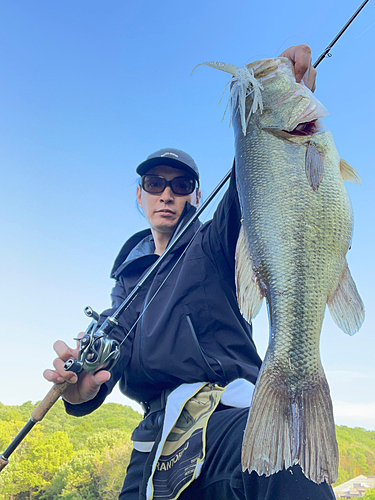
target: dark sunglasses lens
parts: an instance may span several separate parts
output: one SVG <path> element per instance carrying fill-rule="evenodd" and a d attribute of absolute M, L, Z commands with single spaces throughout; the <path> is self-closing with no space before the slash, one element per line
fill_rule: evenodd
<path fill-rule="evenodd" d="M 166 181 L 163 177 L 159 176 L 147 175 L 142 178 L 142 187 L 146 192 L 151 193 L 159 193 L 163 192 L 166 186 Z"/>
<path fill-rule="evenodd" d="M 192 193 L 194 191 L 195 187 L 195 182 L 193 179 L 186 177 L 177 177 L 172 180 L 171 185 L 172 189 L 175 194 L 183 195 L 187 195 Z"/>

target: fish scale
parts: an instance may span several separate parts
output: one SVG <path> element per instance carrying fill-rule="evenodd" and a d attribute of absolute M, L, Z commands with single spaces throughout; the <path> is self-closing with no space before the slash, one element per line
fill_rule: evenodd
<path fill-rule="evenodd" d="M 359 183 L 359 177 L 355 170 L 340 158 L 331 133 L 325 129 L 320 119 L 328 113 L 306 87 L 296 83 L 291 63 L 285 57 L 258 61 L 241 69 L 216 63 L 206 64 L 232 73 L 231 92 L 231 110 L 235 141 L 236 182 L 241 206 L 243 223 L 237 246 L 236 265 L 236 282 L 239 305 L 246 319 L 250 322 L 259 310 L 264 296 L 267 302 L 269 321 L 269 345 L 254 391 L 242 448 L 242 469 L 269 475 L 296 464 L 300 465 L 305 476 L 317 483 L 336 481 L 338 469 L 338 453 L 330 392 L 320 359 L 319 342 L 326 304 L 338 326 L 351 335 L 359 329 L 364 319 L 364 308 L 347 265 L 345 256 L 349 248 L 353 224 L 352 207 L 343 179 Z"/>

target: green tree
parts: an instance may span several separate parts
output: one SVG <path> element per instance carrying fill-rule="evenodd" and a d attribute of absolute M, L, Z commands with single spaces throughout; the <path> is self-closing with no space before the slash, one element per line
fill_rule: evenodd
<path fill-rule="evenodd" d="M 129 463 L 132 450 L 132 445 L 130 440 L 127 441 L 106 449 L 103 455 L 103 459 L 100 463 L 96 464 L 96 468 L 99 479 L 99 488 L 100 498 L 104 500 L 117 500 L 119 493 L 121 490 L 125 475 L 126 469 Z"/>
<path fill-rule="evenodd" d="M 27 437 L 17 450 L 19 452 L 12 455 L 9 464 L 0 476 L 1 491 L 0 500 L 9 500 L 9 498 L 21 499 L 25 497 L 35 498 L 42 493 L 50 486 L 54 478 L 55 473 L 62 463 L 73 454 L 73 447 L 66 433 L 61 431 L 57 432 L 51 436 L 44 437 L 40 428 L 31 436 Z"/>
<path fill-rule="evenodd" d="M 53 481 L 46 489 L 40 499 L 49 500 L 94 500 L 98 499 L 105 500 L 117 499 L 124 478 L 126 467 L 129 461 L 131 450 L 130 432 L 117 429 L 111 430 L 106 429 L 92 434 L 87 438 L 85 447 L 73 454 L 70 461 L 62 463 L 56 473 Z"/>
<path fill-rule="evenodd" d="M 67 467 L 65 465 L 61 472 L 59 480 L 62 487 L 60 492 L 58 498 L 62 500 L 99 500 L 98 486 L 99 484 L 95 469 L 95 465 L 100 459 L 98 452 L 85 449 L 78 451 Z"/>
<path fill-rule="evenodd" d="M 372 489 L 366 492 L 365 496 L 364 497 L 363 496 L 364 500 L 375 500 L 375 488 Z"/>
<path fill-rule="evenodd" d="M 340 458 L 339 469 L 339 473 L 336 485 L 340 484 L 361 474 L 368 476 L 375 474 L 375 431 L 369 431 L 359 428 L 349 428 L 345 426 L 336 426 L 336 431 Z"/>
<path fill-rule="evenodd" d="M 132 448 L 130 437 L 132 429 L 138 424 L 141 416 L 129 407 L 113 403 L 105 404 L 92 414 L 78 418 L 66 414 L 63 403 L 60 399 L 51 409 L 43 421 L 33 428 L 31 432 L 11 456 L 9 464 L 0 474 L 0 500 L 75 500 L 116 499 L 120 490 Z M 20 406 L 7 406 L 0 403 L 0 451 L 4 450 L 29 418 L 36 405 L 27 402 Z"/>

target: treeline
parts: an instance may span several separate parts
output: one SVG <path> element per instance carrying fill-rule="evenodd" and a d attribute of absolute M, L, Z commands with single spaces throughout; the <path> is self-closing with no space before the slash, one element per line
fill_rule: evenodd
<path fill-rule="evenodd" d="M 42 421 L 35 426 L 28 436 L 10 457 L 9 463 L 0 474 L 0 500 L 117 500 L 122 484 L 132 449 L 130 436 L 132 431 L 141 419 L 141 415 L 129 407 L 111 403 L 105 404 L 90 415 L 79 418 L 66 415 L 61 399 L 53 407 Z M 36 406 L 29 402 L 19 406 L 7 406 L 0 404 L 0 452 L 1 454 L 29 418 Z"/>
<path fill-rule="evenodd" d="M 131 453 L 131 432 L 142 417 L 129 407 L 111 403 L 105 404 L 92 414 L 81 418 L 71 417 L 65 413 L 62 402 L 58 401 L 41 423 L 37 424 L 25 440 L 11 456 L 9 465 L 0 473 L 0 500 L 117 500 Z M 375 475 L 375 431 L 366 431 L 361 428 L 336 427 L 340 453 L 340 465 L 337 485 L 359 475 Z M 36 406 L 29 402 L 19 406 L 7 406 L 0 404 L 0 454 L 29 418 Z"/>
<path fill-rule="evenodd" d="M 375 431 L 366 431 L 361 428 L 351 428 L 344 426 L 336 426 L 336 432 L 339 449 L 340 459 L 338 480 L 336 484 L 341 484 L 361 474 L 366 476 L 375 475 Z"/>

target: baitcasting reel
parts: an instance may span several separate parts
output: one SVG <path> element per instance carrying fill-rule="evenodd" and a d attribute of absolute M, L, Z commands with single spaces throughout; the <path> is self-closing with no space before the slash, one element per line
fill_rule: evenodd
<path fill-rule="evenodd" d="M 77 374 L 84 370 L 90 373 L 95 373 L 102 369 L 110 370 L 114 366 L 118 359 L 120 354 L 120 345 L 116 340 L 108 338 L 108 334 L 118 323 L 109 317 L 103 324 L 101 328 L 97 331 L 97 324 L 100 316 L 88 306 L 84 311 L 86 315 L 92 319 L 92 321 L 86 330 L 84 336 L 80 339 L 75 339 L 80 341 L 80 346 L 77 360 L 71 359 L 64 364 L 64 370 L 68 371 L 72 371 Z"/>

